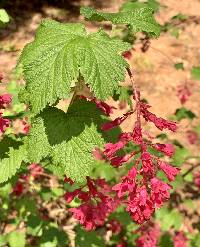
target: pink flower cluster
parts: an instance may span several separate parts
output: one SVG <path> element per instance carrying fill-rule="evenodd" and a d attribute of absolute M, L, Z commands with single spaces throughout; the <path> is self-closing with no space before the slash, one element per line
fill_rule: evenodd
<path fill-rule="evenodd" d="M 136 246 L 139 247 L 155 247 L 157 246 L 160 235 L 160 229 L 158 225 L 154 223 L 150 222 L 149 222 L 138 228 L 140 229 L 136 231 L 142 234 L 141 235 L 136 241 Z"/>
<path fill-rule="evenodd" d="M 119 199 L 114 196 L 112 189 L 104 179 L 92 179 L 87 176 L 87 184 L 71 192 L 66 192 L 64 196 L 67 203 L 70 203 L 76 196 L 81 201 L 81 205 L 75 208 L 71 208 L 69 211 L 73 214 L 74 218 L 78 220 L 85 228 L 87 230 L 91 230 L 98 226 L 103 225 L 107 216 L 117 208 Z M 65 178 L 65 180 L 71 184 L 71 180 Z"/>
<path fill-rule="evenodd" d="M 166 175 L 169 181 L 173 181 L 179 172 L 179 169 L 162 160 L 149 150 L 153 149 L 169 157 L 173 155 L 175 150 L 172 144 L 153 143 L 152 139 L 148 133 L 143 132 L 141 118 L 154 124 L 159 130 L 167 129 L 173 132 L 177 130 L 177 126 L 175 122 L 169 121 L 159 117 L 149 111 L 150 106 L 140 100 L 140 93 L 135 89 L 133 98 L 136 103 L 135 111 L 130 111 L 112 121 L 103 124 L 102 131 L 108 131 L 118 126 L 135 113 L 136 115 L 136 121 L 132 132 L 120 134 L 116 143 L 106 143 L 103 150 L 96 147 L 93 153 L 95 159 L 104 160 L 108 161 L 113 167 L 117 168 L 128 162 L 133 164 L 127 175 L 122 177 L 120 182 L 110 187 L 104 179 L 92 179 L 87 176 L 87 184 L 81 188 L 75 190 L 71 192 L 66 192 L 65 199 L 69 204 L 76 196 L 82 203 L 79 207 L 70 209 L 74 216 L 87 230 L 91 230 L 104 223 L 107 216 L 120 205 L 124 205 L 134 221 L 141 224 L 150 219 L 156 208 L 160 208 L 170 197 L 171 186 L 157 177 L 157 171 L 160 170 Z M 110 115 L 112 108 L 102 102 L 93 99 L 97 105 L 106 115 Z M 128 153 L 123 149 L 130 143 L 136 146 L 134 150 Z M 123 151 L 124 155 L 119 155 L 119 151 Z M 67 181 L 71 184 L 70 180 Z"/>
<path fill-rule="evenodd" d="M 12 100 L 11 95 L 7 94 L 2 94 L 4 95 L 0 95 L 0 129 L 0 133 L 4 133 L 6 129 L 10 126 L 10 120 L 5 118 L 1 115 L 3 115 L 3 112 L 1 110 L 3 109 L 10 104 Z"/>
<path fill-rule="evenodd" d="M 173 238 L 174 246 L 175 247 L 187 247 L 188 245 L 188 240 L 183 232 L 177 232 Z"/>
<path fill-rule="evenodd" d="M 139 92 L 135 92 L 134 98 L 136 102 L 136 114 L 137 118 L 132 133 L 122 133 L 119 137 L 118 142 L 105 144 L 104 151 L 96 148 L 95 153 L 95 157 L 100 157 L 110 162 L 111 166 L 118 167 L 127 162 L 133 162 L 133 166 L 126 176 L 122 177 L 121 182 L 113 186 L 113 188 L 122 204 L 126 205 L 126 209 L 129 213 L 134 221 L 141 224 L 150 219 L 151 215 L 154 213 L 155 209 L 161 207 L 170 197 L 171 186 L 157 178 L 157 171 L 160 170 L 164 172 L 169 181 L 173 181 L 179 172 L 179 169 L 162 160 L 153 154 L 149 152 L 149 148 L 152 148 L 160 152 L 169 157 L 173 155 L 175 150 L 172 144 L 152 143 L 152 139 L 148 139 L 148 134 L 146 139 L 142 138 L 144 134 L 142 130 L 141 119 L 142 116 L 147 122 L 150 121 L 160 130 L 167 129 L 172 131 L 176 131 L 177 127 L 176 123 L 158 117 L 149 111 L 150 106 L 140 101 L 140 96 Z M 118 118 L 108 123 L 105 123 L 102 127 L 103 131 L 107 131 L 119 125 L 135 112 L 131 111 Z M 128 143 L 132 143 L 137 145 L 137 150 L 123 155 L 118 155 L 118 150 L 123 150 Z"/>

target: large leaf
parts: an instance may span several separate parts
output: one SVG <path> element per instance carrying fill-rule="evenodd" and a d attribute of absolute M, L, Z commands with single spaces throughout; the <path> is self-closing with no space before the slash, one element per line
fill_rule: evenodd
<path fill-rule="evenodd" d="M 81 8 L 81 14 L 85 16 L 86 18 L 87 19 L 95 21 L 110 21 L 114 24 L 125 24 L 130 25 L 131 28 L 134 33 L 141 31 L 143 31 L 152 34 L 156 36 L 159 36 L 160 32 L 160 27 L 158 23 L 155 20 L 153 16 L 153 10 L 150 8 L 138 8 L 134 9 L 131 11 L 121 11 L 117 13 L 107 13 L 96 11 L 95 9 L 88 7 L 85 7 Z"/>
<path fill-rule="evenodd" d="M 23 146 L 23 143 L 12 140 L 8 138 L 5 138 L 2 142 L 1 140 L 0 147 L 1 151 L 0 152 L 0 159 L 1 157 L 0 164 L 0 183 L 6 182 L 6 181 L 14 175 L 20 167 L 22 163 L 26 156 L 26 148 L 24 144 Z"/>
<path fill-rule="evenodd" d="M 100 111 L 96 107 L 94 103 L 88 102 L 85 100 L 78 100 L 69 108 L 67 114 L 57 108 L 51 107 L 46 108 L 43 112 L 36 117 L 29 134 L 27 143 L 28 151 L 28 155 L 31 162 L 39 162 L 42 158 L 51 157 L 54 164 L 56 164 L 60 167 L 64 167 L 65 174 L 78 182 L 81 182 L 88 176 L 95 165 L 95 161 L 93 157 L 92 152 L 96 146 L 102 146 L 104 142 L 99 130 L 102 123 L 104 121 Z"/>
<path fill-rule="evenodd" d="M 125 70 L 128 65 L 120 54 L 131 47 L 127 44 L 117 39 L 111 39 L 102 31 L 88 35 L 83 24 L 62 24 L 52 20 L 45 20 L 40 25 L 36 33 L 36 37 L 34 41 L 26 46 L 23 51 L 19 61 L 23 66 L 26 83 L 26 87 L 23 93 L 30 104 L 33 112 L 38 113 L 48 104 L 53 105 L 58 99 L 68 97 L 70 92 L 80 78 L 80 73 L 84 80 L 90 87 L 97 98 L 104 99 L 113 95 L 114 91 L 118 88 L 118 83 L 124 80 L 125 76 Z"/>

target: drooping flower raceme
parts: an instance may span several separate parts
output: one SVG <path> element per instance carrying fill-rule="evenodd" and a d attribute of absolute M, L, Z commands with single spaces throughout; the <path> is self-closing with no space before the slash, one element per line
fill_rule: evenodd
<path fill-rule="evenodd" d="M 140 100 L 140 92 L 134 89 L 133 98 L 135 101 L 135 110 L 130 111 L 112 121 L 103 124 L 102 131 L 108 131 L 120 125 L 135 113 L 136 119 L 132 132 L 126 132 L 120 134 L 116 143 L 106 143 L 102 151 L 98 146 L 93 150 L 94 159 L 105 160 L 110 163 L 113 167 L 117 168 L 131 162 L 132 166 L 127 175 L 123 176 L 117 184 L 111 186 L 107 184 L 105 180 L 87 178 L 87 184 L 81 188 L 75 190 L 71 192 L 66 192 L 65 199 L 69 203 L 76 197 L 80 199 L 81 203 L 79 207 L 70 209 L 76 219 L 88 230 L 94 229 L 95 227 L 104 223 L 107 216 L 120 205 L 124 205 L 127 211 L 135 222 L 142 224 L 150 219 L 156 208 L 160 208 L 170 197 L 171 186 L 157 177 L 158 170 L 163 171 L 168 178 L 169 182 L 173 181 L 180 170 L 159 157 L 165 155 L 169 157 L 173 155 L 175 150 L 172 144 L 154 143 L 149 134 L 144 132 L 141 119 L 143 118 L 146 122 L 151 122 L 160 130 L 168 129 L 173 132 L 177 131 L 177 126 L 175 122 L 169 121 L 159 117 L 149 111 L 150 106 Z M 103 104 L 95 99 L 94 101 L 97 105 L 106 115 L 110 114 L 113 108 Z M 130 143 L 135 146 L 134 150 L 127 153 L 124 148 Z M 151 149 L 163 154 L 157 157 Z M 132 81 L 132 74 L 129 72 L 131 79 Z M 123 154 L 119 154 L 119 151 L 123 151 Z"/>

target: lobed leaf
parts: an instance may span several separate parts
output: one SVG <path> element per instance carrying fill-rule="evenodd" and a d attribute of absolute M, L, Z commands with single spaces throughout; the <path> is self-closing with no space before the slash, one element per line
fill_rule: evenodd
<path fill-rule="evenodd" d="M 94 21 L 110 21 L 114 24 L 123 24 L 130 25 L 131 28 L 134 33 L 142 31 L 149 33 L 155 36 L 159 36 L 160 32 L 160 26 L 155 20 L 153 14 L 153 10 L 150 8 L 136 8 L 132 10 L 128 11 L 122 11 L 115 13 L 106 13 L 98 11 L 93 8 L 89 7 L 82 7 L 81 10 L 81 14 L 87 19 Z"/>
<path fill-rule="evenodd" d="M 28 156 L 31 162 L 37 162 L 46 157 L 51 157 L 53 164 L 58 166 L 60 171 L 64 170 L 66 175 L 72 179 L 78 182 L 84 181 L 86 176 L 88 176 L 95 165 L 95 161 L 93 157 L 92 152 L 96 146 L 103 146 L 104 141 L 100 133 L 100 126 L 104 121 L 100 111 L 96 107 L 94 103 L 83 100 L 79 100 L 69 107 L 67 114 L 57 108 L 51 107 L 46 108 L 42 113 L 36 116 L 29 134 L 27 142 Z"/>
<path fill-rule="evenodd" d="M 97 98 L 104 99 L 113 95 L 114 91 L 118 88 L 118 83 L 124 80 L 125 76 L 125 70 L 128 65 L 120 54 L 131 47 L 127 44 L 117 39 L 112 39 L 102 31 L 88 35 L 83 24 L 64 24 L 51 20 L 44 20 L 37 30 L 35 40 L 24 48 L 18 63 L 23 65 L 24 75 L 26 82 L 26 86 L 23 92 L 26 100 L 30 103 L 33 113 L 38 113 L 48 105 L 54 104 L 58 99 L 67 98 L 75 85 L 80 79 L 80 74 L 89 86 Z"/>

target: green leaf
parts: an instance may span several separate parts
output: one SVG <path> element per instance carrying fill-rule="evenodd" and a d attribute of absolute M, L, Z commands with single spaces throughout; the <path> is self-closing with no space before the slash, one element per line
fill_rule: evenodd
<path fill-rule="evenodd" d="M 173 159 L 172 162 L 175 166 L 179 166 L 183 164 L 185 161 L 185 160 L 190 154 L 189 150 L 185 148 L 176 147 L 176 149 L 175 153 L 172 158 Z"/>
<path fill-rule="evenodd" d="M 159 245 L 157 246 L 162 247 L 173 247 L 174 246 L 173 243 L 171 235 L 169 233 L 165 233 L 165 234 L 161 236 L 161 238 L 159 242 Z"/>
<path fill-rule="evenodd" d="M 63 247 L 68 246 L 68 239 L 66 234 L 62 231 L 57 228 L 57 226 L 53 226 L 53 225 L 49 227 L 48 228 L 43 230 L 44 232 L 40 240 L 40 247 Z"/>
<path fill-rule="evenodd" d="M 81 10 L 81 14 L 85 16 L 87 20 L 88 19 L 94 21 L 110 21 L 114 24 L 123 24 L 130 25 L 131 28 L 134 33 L 142 31 L 149 33 L 155 36 L 159 36 L 160 32 L 160 27 L 158 23 L 155 20 L 153 16 L 153 10 L 149 8 L 138 8 L 131 11 L 123 11 L 116 13 L 107 13 L 99 12 L 92 8 L 88 7 L 82 7 Z"/>
<path fill-rule="evenodd" d="M 184 66 L 182 62 L 180 63 L 178 63 L 174 64 L 174 67 L 178 70 L 184 70 Z"/>
<path fill-rule="evenodd" d="M 121 6 L 120 10 L 123 11 L 131 11 L 135 9 L 149 7 L 147 8 L 151 8 L 155 11 L 158 11 L 159 10 L 159 6 L 160 6 L 159 2 L 155 0 L 148 0 L 144 2 L 141 2 L 130 0 L 126 2 Z"/>
<path fill-rule="evenodd" d="M 0 143 L 0 158 L 1 156 L 0 165 L 0 183 L 6 182 L 9 179 L 14 175 L 20 167 L 22 163 L 26 156 L 26 149 L 25 144 L 24 146 L 22 142 L 19 142 L 12 140 L 8 138 L 4 138 Z"/>
<path fill-rule="evenodd" d="M 100 110 L 97 109 L 95 104 L 91 102 L 87 102 L 86 100 L 76 100 L 69 108 L 67 113 L 53 107 L 46 108 L 43 112 L 36 117 L 29 134 L 27 142 L 28 156 L 31 162 L 37 162 L 46 157 L 51 157 L 54 164 L 64 168 L 65 174 L 74 180 L 78 182 L 84 181 L 86 176 L 90 175 L 91 171 L 95 166 L 95 161 L 93 157 L 92 152 L 96 146 L 103 146 L 104 141 L 100 133 L 99 134 L 101 124 L 105 121 L 102 116 Z"/>
<path fill-rule="evenodd" d="M 198 80 L 200 80 L 200 67 L 199 66 L 195 67 L 196 66 L 192 67 L 191 74 L 193 79 Z"/>
<path fill-rule="evenodd" d="M 0 9 L 0 22 L 4 23 L 8 23 L 10 19 L 8 14 L 7 13 L 5 9 Z"/>
<path fill-rule="evenodd" d="M 105 244 L 102 236 L 101 238 L 100 236 L 97 232 L 93 231 L 94 232 L 89 232 L 84 230 L 79 227 L 77 227 L 76 236 L 76 240 L 75 238 L 76 243 L 76 247 L 105 247 Z"/>
<path fill-rule="evenodd" d="M 26 226 L 27 224 L 27 234 L 29 234 L 33 236 L 37 236 L 37 237 L 42 235 L 42 230 L 43 232 L 42 225 L 43 223 L 39 217 L 34 215 L 29 215 L 27 219 Z"/>
<path fill-rule="evenodd" d="M 175 113 L 176 119 L 177 121 L 181 121 L 183 119 L 189 119 L 191 120 L 195 118 L 196 116 L 193 112 L 189 110 L 184 107 L 180 107 L 182 108 L 177 109 Z"/>
<path fill-rule="evenodd" d="M 117 39 L 112 39 L 102 30 L 96 33 L 91 34 L 87 34 L 85 27 L 81 24 L 64 24 L 51 20 L 46 20 L 42 22 L 37 31 L 35 40 L 24 48 L 19 63 L 23 65 L 24 75 L 26 82 L 26 86 L 23 94 L 29 102 L 33 112 L 38 113 L 48 104 L 52 105 L 59 99 L 68 97 L 72 89 L 80 79 L 80 74 L 98 99 L 105 99 L 113 95 L 114 91 L 118 88 L 118 83 L 125 79 L 125 71 L 128 64 L 120 54 L 124 51 L 130 48 L 130 45 Z"/>
<path fill-rule="evenodd" d="M 24 247 L 25 245 L 25 233 L 14 231 L 8 234 L 10 235 L 7 235 L 7 239 L 10 247 Z"/>

